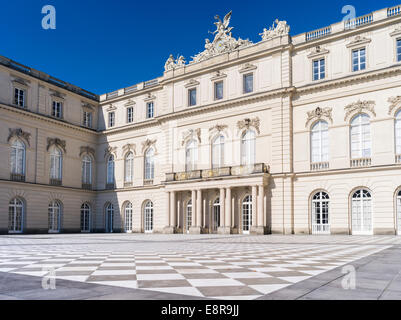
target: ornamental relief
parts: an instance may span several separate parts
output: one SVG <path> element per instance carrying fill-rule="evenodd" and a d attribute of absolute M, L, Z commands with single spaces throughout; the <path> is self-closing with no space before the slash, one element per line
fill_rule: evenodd
<path fill-rule="evenodd" d="M 371 100 L 367 100 L 363 101 L 359 100 L 358 101 L 350 104 L 344 107 L 344 109 L 346 112 L 344 119 L 346 122 L 350 115 L 357 113 L 368 112 L 372 114 L 372 115 L 376 117 L 376 114 L 374 109 L 375 103 L 376 102 Z"/>
<path fill-rule="evenodd" d="M 79 156 L 81 157 L 82 155 L 86 153 L 87 154 L 91 154 L 94 158 L 95 156 L 95 149 L 88 146 L 81 146 L 80 148 L 80 152 Z"/>
<path fill-rule="evenodd" d="M 323 118 L 327 119 L 332 123 L 333 123 L 332 114 L 332 108 L 323 108 L 317 107 L 315 110 L 307 112 L 307 118 L 306 122 L 305 127 L 308 127 L 310 123 L 316 120 L 319 120 Z"/>
<path fill-rule="evenodd" d="M 237 127 L 239 131 L 240 131 L 245 128 L 248 130 L 250 127 L 254 127 L 259 135 L 260 133 L 260 119 L 257 117 L 256 117 L 252 119 L 248 118 L 245 119 L 237 122 Z"/>
<path fill-rule="evenodd" d="M 66 141 L 58 138 L 47 138 L 47 152 L 50 148 L 50 147 L 54 145 L 55 146 L 61 148 L 66 154 Z"/>
<path fill-rule="evenodd" d="M 401 96 L 398 96 L 394 97 L 390 97 L 388 100 L 388 101 L 390 104 L 388 114 L 391 115 L 393 113 L 394 109 L 398 109 L 401 105 Z"/>
<path fill-rule="evenodd" d="M 7 141 L 8 142 L 10 142 L 11 139 L 15 137 L 16 138 L 21 138 L 27 142 L 29 147 L 30 145 L 30 138 L 31 134 L 27 132 L 25 132 L 20 128 L 13 129 L 9 128 L 9 135 Z"/>
<path fill-rule="evenodd" d="M 154 146 L 156 144 L 157 140 L 156 139 L 150 140 L 152 139 L 148 139 L 143 142 L 142 143 L 142 153 L 151 146 Z"/>
<path fill-rule="evenodd" d="M 123 154 L 127 153 L 128 152 L 132 152 L 135 156 L 136 154 L 136 145 L 134 144 L 127 143 L 127 144 L 123 146 Z"/>
<path fill-rule="evenodd" d="M 104 158 L 106 158 L 106 156 L 113 155 L 115 155 L 117 150 L 117 147 L 113 147 L 109 146 L 106 148 L 105 149 Z"/>
<path fill-rule="evenodd" d="M 217 124 L 214 126 L 209 128 L 209 140 L 210 140 L 218 133 L 224 132 L 228 127 L 227 125 L 221 125 Z"/>
<path fill-rule="evenodd" d="M 189 139 L 193 138 L 196 139 L 200 144 L 201 142 L 201 129 L 199 128 L 197 129 L 190 129 L 186 131 L 182 134 L 182 147 Z"/>

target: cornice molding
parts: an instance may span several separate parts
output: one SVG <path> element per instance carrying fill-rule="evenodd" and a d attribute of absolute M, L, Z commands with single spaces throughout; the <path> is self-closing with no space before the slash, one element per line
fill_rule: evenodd
<path fill-rule="evenodd" d="M 248 62 L 246 63 L 239 69 L 239 73 L 244 73 L 256 70 L 257 68 L 256 66 L 251 64 L 251 63 Z"/>
<path fill-rule="evenodd" d="M 217 71 L 214 76 L 211 77 L 211 81 L 215 81 L 223 79 L 227 77 L 227 75 L 223 73 L 222 73 L 219 71 Z"/>
<path fill-rule="evenodd" d="M 194 87 L 200 84 L 200 82 L 194 79 L 190 79 L 185 85 L 185 88 L 189 88 Z"/>

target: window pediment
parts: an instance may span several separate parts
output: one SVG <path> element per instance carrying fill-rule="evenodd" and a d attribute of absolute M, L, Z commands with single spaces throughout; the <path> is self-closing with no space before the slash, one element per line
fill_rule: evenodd
<path fill-rule="evenodd" d="M 156 139 L 150 140 L 152 139 L 146 139 L 146 140 L 142 142 L 142 153 L 146 152 L 144 151 L 146 150 L 150 147 L 154 147 L 156 152 L 156 150 L 155 145 L 157 141 Z"/>
<path fill-rule="evenodd" d="M 28 89 L 29 85 L 30 82 L 27 80 L 23 79 L 19 77 L 14 77 L 12 81 L 13 85 L 16 87 L 21 87 L 23 89 Z"/>
<path fill-rule="evenodd" d="M 190 79 L 188 83 L 185 84 L 185 88 L 188 88 L 196 86 L 200 84 L 197 80 L 193 79 Z"/>
<path fill-rule="evenodd" d="M 20 138 L 27 142 L 28 146 L 30 146 L 30 138 L 31 134 L 27 132 L 25 132 L 20 128 L 13 129 L 9 128 L 9 135 L 7 141 L 8 143 L 13 138 Z"/>
<path fill-rule="evenodd" d="M 127 102 L 126 104 L 125 102 L 125 107 L 128 107 L 133 106 L 137 103 L 131 99 L 130 98 Z"/>
<path fill-rule="evenodd" d="M 80 148 L 80 152 L 79 156 L 81 157 L 84 154 L 89 154 L 93 156 L 95 159 L 95 149 L 88 146 L 81 146 Z"/>
<path fill-rule="evenodd" d="M 256 129 L 257 133 L 260 134 L 260 119 L 257 117 L 256 117 L 252 119 L 248 118 L 245 119 L 237 122 L 237 127 L 239 131 L 242 131 L 243 129 L 247 129 L 247 130 L 252 127 Z"/>
<path fill-rule="evenodd" d="M 116 156 L 117 147 L 113 147 L 109 146 L 106 148 L 105 149 L 104 158 L 105 158 L 110 155 L 113 155 L 115 158 Z"/>
<path fill-rule="evenodd" d="M 85 109 L 89 111 L 93 111 L 94 110 L 94 106 L 88 103 L 84 102 L 82 102 L 82 107 L 85 111 Z"/>
<path fill-rule="evenodd" d="M 196 129 L 190 129 L 182 133 L 182 146 L 190 140 L 194 139 L 200 143 L 201 143 L 201 129 L 200 128 Z"/>
<path fill-rule="evenodd" d="M 358 46 L 367 44 L 371 42 L 371 39 L 367 38 L 363 36 L 357 35 L 359 36 L 355 36 L 355 37 L 351 42 L 346 45 L 347 48 L 354 48 Z"/>
<path fill-rule="evenodd" d="M 388 100 L 388 101 L 390 104 L 388 114 L 391 115 L 395 113 L 395 111 L 397 111 L 400 106 L 401 108 L 401 96 L 397 96 L 395 97 L 390 97 Z"/>
<path fill-rule="evenodd" d="M 145 102 L 149 102 L 152 101 L 156 99 L 156 96 L 150 93 L 149 93 L 145 99 L 144 100 Z"/>
<path fill-rule="evenodd" d="M 256 70 L 257 68 L 256 66 L 249 63 L 247 63 L 241 67 L 239 71 L 241 73 L 245 73 L 247 72 Z"/>
<path fill-rule="evenodd" d="M 58 138 L 47 138 L 47 151 L 49 151 L 50 147 L 55 146 L 61 148 L 66 154 L 66 141 Z"/>
<path fill-rule="evenodd" d="M 316 47 L 311 50 L 311 52 L 306 56 L 310 59 L 316 58 L 318 57 L 322 57 L 328 54 L 329 52 L 329 50 L 321 47 L 322 46 L 316 46 Z"/>
<path fill-rule="evenodd" d="M 374 109 L 375 103 L 376 102 L 371 100 L 369 101 L 365 101 L 357 100 L 359 101 L 350 104 L 344 107 L 344 109 L 346 112 L 344 119 L 344 121 L 348 121 L 350 117 L 354 115 L 359 113 L 366 112 L 374 116 L 375 118 L 376 114 Z"/>
<path fill-rule="evenodd" d="M 50 94 L 53 98 L 55 100 L 63 101 L 65 99 L 65 95 L 59 92 L 54 90 L 50 90 Z"/>
<path fill-rule="evenodd" d="M 332 114 L 332 108 L 323 108 L 317 107 L 315 110 L 307 112 L 307 118 L 306 122 L 305 127 L 308 127 L 309 126 L 311 122 L 316 121 L 314 120 L 326 119 L 330 120 L 331 123 L 333 123 Z"/>
<path fill-rule="evenodd" d="M 391 37 L 397 36 L 401 35 L 401 26 L 397 26 L 390 34 Z"/>
<path fill-rule="evenodd" d="M 127 144 L 123 146 L 123 154 L 125 154 L 129 152 L 133 152 L 134 155 L 136 155 L 136 145 L 134 144 L 127 143 Z"/>
<path fill-rule="evenodd" d="M 211 81 L 215 81 L 223 79 L 227 77 L 227 75 L 223 73 L 222 73 L 219 71 L 217 71 L 213 77 L 212 76 Z"/>
<path fill-rule="evenodd" d="M 118 109 L 117 108 L 116 106 L 111 104 L 106 110 L 108 112 L 114 111 Z"/>

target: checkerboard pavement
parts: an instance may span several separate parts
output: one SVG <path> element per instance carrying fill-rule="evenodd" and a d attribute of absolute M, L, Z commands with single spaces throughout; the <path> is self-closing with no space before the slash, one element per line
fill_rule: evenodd
<path fill-rule="evenodd" d="M 148 237 L 141 235 L 118 235 L 108 236 L 98 235 L 78 237 L 60 236 L 41 237 L 0 237 L 0 272 L 42 277 L 53 268 L 57 279 L 61 279 L 105 285 L 219 299 L 254 299 L 298 282 L 388 248 L 392 245 L 401 243 L 400 237 L 350 237 L 266 236 L 209 236 L 155 235 Z"/>

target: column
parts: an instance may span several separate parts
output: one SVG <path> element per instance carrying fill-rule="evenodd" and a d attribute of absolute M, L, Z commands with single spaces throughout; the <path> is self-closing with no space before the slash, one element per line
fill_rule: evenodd
<path fill-rule="evenodd" d="M 252 225 L 250 226 L 255 227 L 257 226 L 257 186 L 252 186 Z"/>
<path fill-rule="evenodd" d="M 167 226 L 169 226 L 170 228 L 171 224 L 170 209 L 170 192 L 166 192 L 167 196 L 166 198 L 166 202 L 167 218 Z"/>
<path fill-rule="evenodd" d="M 225 227 L 228 228 L 229 231 L 231 231 L 231 225 L 232 207 L 232 201 L 231 192 L 231 188 L 226 188 L 226 199 L 227 203 L 225 213 Z"/>
<path fill-rule="evenodd" d="M 220 224 L 219 228 L 220 227 L 224 227 L 225 225 L 224 217 L 225 209 L 225 189 L 223 188 L 221 189 L 220 190 Z"/>
<path fill-rule="evenodd" d="M 263 217 L 264 213 L 264 187 L 263 185 L 259 185 L 258 188 L 258 198 L 257 217 L 257 224 L 258 228 L 264 229 L 264 221 Z"/>
<path fill-rule="evenodd" d="M 176 193 L 177 192 L 173 191 L 171 192 L 170 193 L 170 226 L 174 228 L 176 227 Z"/>
<path fill-rule="evenodd" d="M 200 228 L 202 225 L 202 190 L 197 190 L 197 195 L 196 212 L 196 226 Z"/>
<path fill-rule="evenodd" d="M 192 226 L 196 226 L 197 225 L 196 218 L 196 190 L 192 190 Z M 184 216 L 186 216 L 186 208 L 184 208 L 184 212 L 185 212 Z M 184 224 L 186 225 L 187 221 L 185 220 Z"/>

